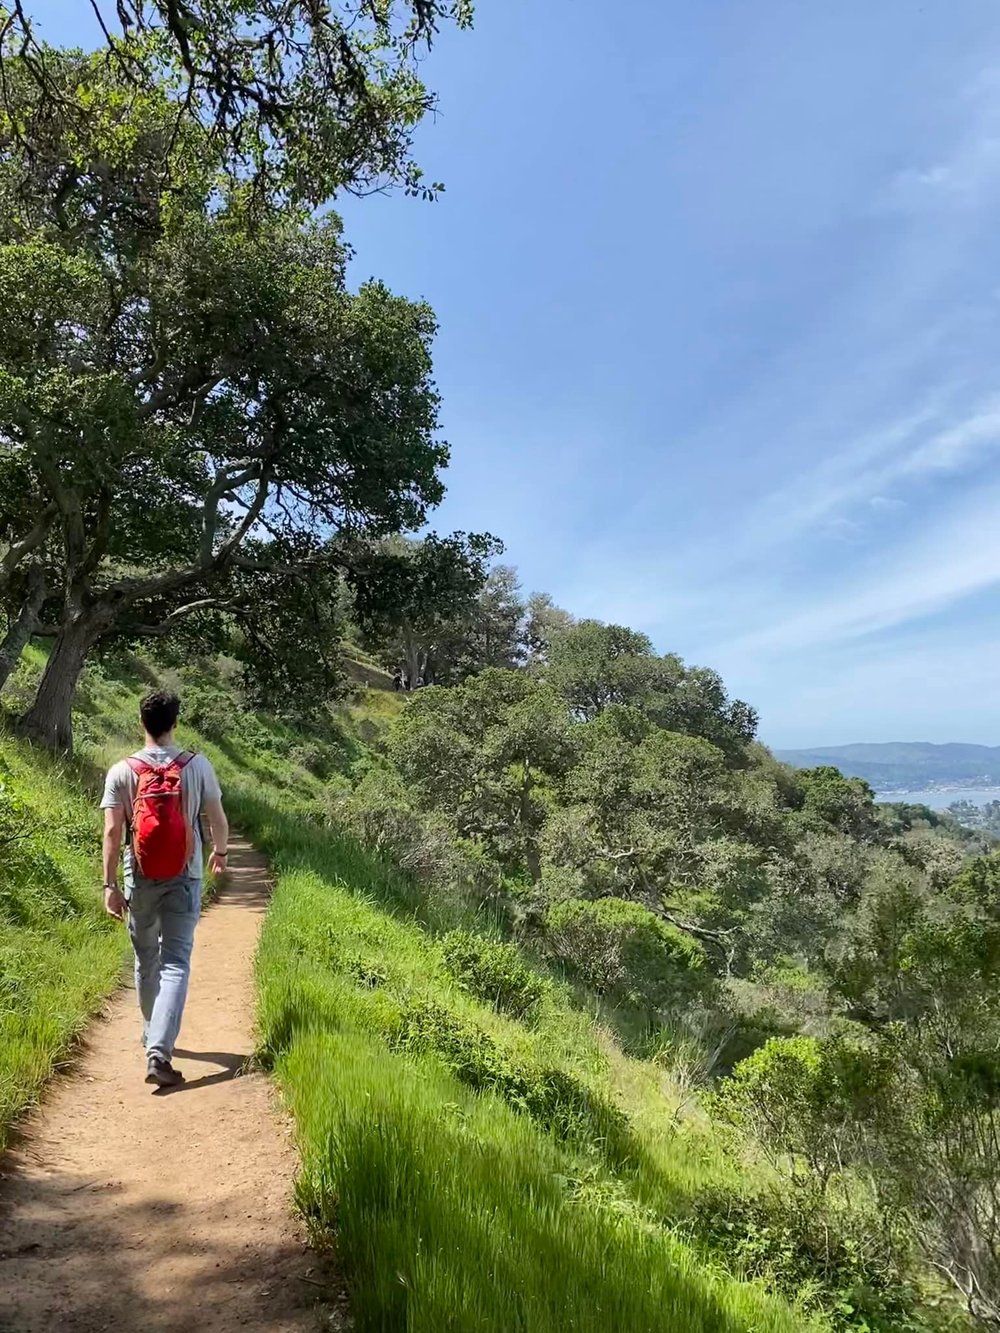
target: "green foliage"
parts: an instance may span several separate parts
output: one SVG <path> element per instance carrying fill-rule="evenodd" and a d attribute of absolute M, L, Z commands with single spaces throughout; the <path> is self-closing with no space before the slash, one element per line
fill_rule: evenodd
<path fill-rule="evenodd" d="M 257 217 L 240 191 L 218 196 L 212 172 L 190 172 L 183 189 L 166 197 L 148 186 L 150 162 L 176 129 L 176 107 L 165 90 L 151 91 L 139 117 L 120 93 L 116 64 L 50 52 L 47 75 L 66 93 L 47 108 L 46 170 L 31 168 L 31 188 L 18 193 L 10 183 L 31 155 L 20 137 L 9 134 L 0 151 L 0 277 L 5 317 L 0 339 L 0 533 L 12 550 L 0 580 L 0 599 L 13 622 L 26 610 L 58 631 L 26 730 L 59 748 L 68 745 L 72 685 L 97 642 L 181 632 L 209 653 L 225 631 L 254 666 L 250 686 L 278 712 L 300 697 L 320 698 L 337 684 L 336 642 L 343 611 L 342 571 L 354 569 L 357 545 L 420 525 L 443 493 L 439 475 L 449 453 L 437 437 L 438 398 L 430 378 L 434 315 L 372 281 L 352 291 L 346 283 L 346 251 L 335 216 L 305 220 L 291 206 Z M 116 147 L 99 182 L 78 180 L 78 163 L 99 158 L 111 122 Z M 209 132 L 190 122 L 183 133 L 208 162 L 220 151 Z M 31 78 L 20 64 L 12 92 L 32 105 Z M 75 98 L 85 93 L 93 103 L 89 120 L 74 120 Z M 41 608 L 28 605 L 39 578 L 46 594 Z"/>
<path fill-rule="evenodd" d="M 872 1051 L 848 1040 L 820 1040 L 802 1036 L 772 1039 L 739 1064 L 712 1102 L 713 1109 L 727 1122 L 748 1133 L 782 1158 L 793 1175 L 800 1176 L 804 1167 L 823 1188 L 850 1158 L 856 1123 L 876 1111 L 892 1078 L 889 1064 Z"/>
<path fill-rule="evenodd" d="M 538 670 L 542 669 L 549 659 L 554 641 L 570 630 L 574 623 L 573 617 L 565 610 L 555 605 L 550 595 L 543 593 L 534 593 L 529 597 L 526 607 L 526 619 L 524 627 L 524 646 L 529 665 Z"/>
<path fill-rule="evenodd" d="M 548 990 L 545 980 L 523 963 L 516 945 L 490 940 L 466 930 L 455 930 L 446 935 L 443 941 L 443 954 L 448 969 L 465 989 L 513 1018 L 523 1020 L 535 1009 Z"/>
<path fill-rule="evenodd" d="M 837 1209 L 800 1190 L 791 1194 L 775 1189 L 754 1193 L 717 1187 L 703 1191 L 695 1202 L 690 1228 L 700 1241 L 725 1254 L 728 1262 L 748 1278 L 760 1279 L 790 1296 L 805 1312 L 822 1314 L 831 1329 L 867 1333 L 914 1333 L 931 1327 L 916 1311 L 918 1294 L 900 1268 L 897 1230 L 891 1219 L 868 1212 Z"/>
<path fill-rule="evenodd" d="M 967 862 L 950 884 L 949 898 L 992 919 L 1000 919 L 1000 853 L 995 853 L 977 857 Z"/>
<path fill-rule="evenodd" d="M 16 787 L 12 775 L 0 766 L 0 919 L 11 924 L 26 924 L 41 919 L 76 915 L 78 909 L 64 877 L 45 849 L 44 831 Z"/>
<path fill-rule="evenodd" d="M 317 1230 L 334 1229 L 358 1327 L 377 1329 L 399 1319 L 426 1333 L 448 1324 L 456 1310 L 477 1311 L 478 1327 L 505 1331 L 515 1307 L 540 1331 L 615 1327 L 657 1330 L 666 1315 L 688 1330 L 792 1329 L 794 1321 L 762 1295 L 714 1273 L 605 1176 L 609 1163 L 629 1174 L 646 1158 L 622 1113 L 579 1064 L 584 1030 L 576 1030 L 557 1061 L 546 1011 L 529 1032 L 447 986 L 431 964 L 434 948 L 416 924 L 387 915 L 377 904 L 396 897 L 385 870 L 347 839 L 307 831 L 258 804 L 241 810 L 252 829 L 261 820 L 279 877 L 259 954 L 261 1036 L 291 1099 L 303 1153 L 299 1201 Z M 577 1187 L 596 1170 L 601 1187 Z"/>
<path fill-rule="evenodd" d="M 398 1298 L 398 1282 L 385 1276 L 383 1244 L 402 1246 L 408 1318 L 441 1282 L 449 1301 L 483 1301 L 484 1318 L 504 1327 L 510 1310 L 495 1305 L 495 1271 L 483 1284 L 459 1229 L 429 1267 L 412 1269 L 413 1257 L 449 1236 L 447 1218 L 490 1217 L 484 1262 L 506 1263 L 507 1242 L 495 1225 L 505 1206 L 495 1160 L 477 1174 L 474 1157 L 494 1134 L 521 1204 L 505 1224 L 527 1244 L 552 1245 L 561 1225 L 575 1275 L 564 1292 L 539 1273 L 537 1297 L 562 1302 L 542 1327 L 572 1327 L 593 1305 L 644 1328 L 646 1288 L 673 1273 L 683 1294 L 714 1292 L 722 1305 L 677 1306 L 689 1327 L 718 1307 L 730 1311 L 733 1332 L 788 1318 L 751 1289 L 722 1276 L 721 1267 L 785 1290 L 783 1272 L 802 1274 L 810 1308 L 830 1312 L 848 1287 L 842 1269 L 812 1264 L 811 1240 L 788 1239 L 776 1221 L 763 1258 L 744 1241 L 719 1244 L 696 1197 L 726 1173 L 709 1125 L 686 1119 L 677 1133 L 668 1112 L 676 1105 L 674 1049 L 650 1064 L 627 1059 L 608 1032 L 595 1029 L 584 990 L 551 983 L 519 1021 L 510 1016 L 539 982 L 514 952 L 487 939 L 498 906 L 540 902 L 542 923 L 558 906 L 547 899 L 567 867 L 550 862 L 540 886 L 513 885 L 479 840 L 455 841 L 453 819 L 435 806 L 430 789 L 408 781 L 378 753 L 380 720 L 427 705 L 374 691 L 308 736 L 251 711 L 229 666 L 188 671 L 182 692 L 200 707 L 199 690 L 235 716 L 221 748 L 187 729 L 183 742 L 207 749 L 220 772 L 233 817 L 274 860 L 279 884 L 260 950 L 260 1029 L 264 1048 L 295 1103 L 305 1162 L 299 1196 L 318 1228 L 336 1225 L 339 1253 L 360 1255 L 349 1279 L 354 1313 Z M 710 1045 L 733 1041 L 713 988 L 712 968 L 694 936 L 635 903 L 579 903 L 591 931 L 593 911 L 615 913 L 616 947 L 635 961 L 616 965 L 628 988 L 633 975 L 677 1023 L 678 1043 L 701 1030 L 683 1011 L 693 1001 Z M 124 739 L 107 741 L 108 728 L 133 728 L 137 680 L 124 688 L 110 666 L 86 678 L 87 735 L 100 736 L 102 765 L 129 747 Z M 753 829 L 765 829 L 779 807 L 751 769 L 737 799 L 724 765 L 712 754 L 708 773 L 723 775 L 713 806 L 723 827 L 752 801 Z M 708 833 L 707 843 L 694 842 L 699 868 L 714 866 L 716 900 L 750 873 L 738 837 Z M 350 1138 L 350 1161 L 333 1148 L 331 1115 L 357 1085 L 359 1108 L 337 1124 L 369 1146 L 385 1141 L 401 1192 L 380 1212 L 381 1147 L 371 1159 Z M 391 1099 L 412 1073 L 416 1099 L 399 1106 L 376 1141 L 364 1117 L 370 1075 Z M 531 696 L 508 692 L 503 677 L 498 688 L 473 695 L 475 719 L 494 709 L 503 754 L 511 707 Z M 360 780 L 352 791 L 343 775 L 325 787 L 307 771 L 304 746 L 337 748 L 339 772 Z M 610 1236 L 628 1236 L 629 1283 L 619 1290 L 606 1263 Z M 562 807 L 568 774 L 538 780 L 546 822 Z M 553 1211 L 539 1214 L 530 1163 L 541 1159 L 555 1189 Z M 697 744 L 691 762 L 667 770 L 677 800 L 688 774 L 694 794 L 704 774 Z M 641 744 L 651 734 L 649 720 L 625 715 L 614 723 L 624 746 Z M 513 1299 L 528 1301 L 532 1283 L 518 1243 Z M 475 1123 L 468 1160 L 443 1127 Z M 853 1242 L 849 1224 L 830 1220 L 830 1253 Z M 801 989 L 804 974 L 788 959 L 768 975 L 771 992 L 790 969 Z M 586 1310 L 568 1293 L 591 1282 L 594 1295 Z M 667 733 L 667 751 L 693 739 Z M 687 1228 L 695 1249 L 679 1244 L 677 1228 Z M 601 1246 L 589 1250 L 592 1224 Z"/>
<path fill-rule="evenodd" d="M 465 909 L 487 909 L 502 918 L 510 905 L 503 900 L 501 870 L 473 843 L 457 841 L 447 821 L 438 815 L 414 808 L 398 775 L 382 766 L 370 767 L 354 789 L 339 794 L 333 801 L 331 816 L 338 825 L 352 831 L 361 842 L 419 885 L 426 904 L 432 894 L 434 919 L 444 927 L 461 918 Z"/>
<path fill-rule="evenodd" d="M 718 674 L 702 668 L 687 668 L 676 655 L 654 656 L 649 637 L 624 627 L 587 620 L 573 624 L 555 635 L 548 646 L 544 675 L 546 680 L 566 698 L 575 715 L 590 721 L 615 704 L 634 706 L 662 729 L 703 737 L 734 757 L 753 739 L 756 729 L 756 713 L 741 701 L 729 701 Z"/>
<path fill-rule="evenodd" d="M 568 1165 L 559 1148 L 490 1096 L 472 1096 L 437 1066 L 385 1056 L 355 1032 L 304 1035 L 281 1066 L 304 1148 L 299 1201 L 317 1229 L 336 1223 L 337 1250 L 351 1296 L 353 1316 L 362 1333 L 404 1326 L 416 1333 L 435 1333 L 460 1319 L 484 1333 L 509 1333 L 512 1315 L 538 1333 L 604 1333 L 611 1328 L 650 1333 L 672 1326 L 688 1333 L 791 1332 L 795 1321 L 748 1287 L 738 1288 L 700 1268 L 684 1245 L 632 1215 L 573 1198 L 564 1186 Z"/>
<path fill-rule="evenodd" d="M 433 1051 L 460 1082 L 474 1090 L 497 1094 L 513 1108 L 529 1115 L 542 1129 L 561 1138 L 599 1145 L 616 1159 L 628 1152 L 628 1126 L 624 1114 L 567 1070 L 539 1064 L 518 1054 L 512 1046 L 496 1040 L 483 1028 L 446 1006 L 433 1001 L 413 1000 L 404 1005 L 401 1016 L 401 1030 L 394 1044 L 399 1050 Z"/>
<path fill-rule="evenodd" d="M 863 844 L 878 841 L 884 829 L 874 802 L 874 794 L 868 783 L 859 778 L 846 778 L 833 766 L 823 766 L 803 771 L 798 775 L 804 785 L 802 820 L 809 827 L 830 826 Z"/>
<path fill-rule="evenodd" d="M 699 998 L 705 998 L 712 984 L 703 949 L 697 942 L 636 903 L 608 897 L 596 901 L 569 900 L 555 904 L 547 915 L 545 941 L 549 952 L 596 992 L 653 1012 L 676 1010 Z"/>
<path fill-rule="evenodd" d="M 478 839 L 491 857 L 515 873 L 526 872 L 536 881 L 540 874 L 537 840 L 545 819 L 554 781 L 566 770 L 574 757 L 569 718 L 556 694 L 524 673 L 490 669 L 449 691 L 437 688 L 421 690 L 394 727 L 389 744 L 390 755 L 419 805 L 445 814 L 458 837 Z"/>
<path fill-rule="evenodd" d="M 443 539 L 432 533 L 418 541 L 397 537 L 352 554 L 350 578 L 354 594 L 353 612 L 365 640 L 376 649 L 389 668 L 403 667 L 412 687 L 421 679 L 428 684 L 458 678 L 465 670 L 496 663 L 470 660 L 469 643 L 474 628 L 483 620 L 480 604 L 494 576 L 487 573 L 487 560 L 503 548 L 492 537 L 458 534 Z"/>
<path fill-rule="evenodd" d="M 190 167 L 185 130 L 207 126 L 229 178 L 263 208 L 291 199 L 301 206 L 315 208 L 343 189 L 365 192 L 389 185 L 401 185 L 407 193 L 432 198 L 442 186 L 425 184 L 411 156 L 413 130 L 436 102 L 418 77 L 423 58 L 442 22 L 471 25 L 472 0 L 419 0 L 370 6 L 347 0 L 318 9 L 306 0 L 266 0 L 250 8 L 239 0 L 190 0 L 181 7 L 167 0 L 94 0 L 109 43 L 96 57 L 118 81 L 120 97 L 135 119 L 164 86 L 171 88 L 176 132 L 161 144 L 152 179 L 178 189 Z M 32 117 L 43 121 L 54 103 L 80 132 L 95 115 L 95 100 L 86 85 L 64 86 L 52 69 L 54 53 L 37 39 L 28 6 L 18 4 L 8 16 L 4 32 L 3 103 L 19 126 L 25 117 L 23 104 L 10 97 L 10 84 L 26 72 Z M 109 159 L 128 142 L 124 126 L 103 145 Z"/>

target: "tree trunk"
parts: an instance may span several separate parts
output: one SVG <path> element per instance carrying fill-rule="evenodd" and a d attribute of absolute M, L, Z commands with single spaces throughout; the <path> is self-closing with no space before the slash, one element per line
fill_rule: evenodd
<path fill-rule="evenodd" d="M 525 839 L 524 849 L 526 867 L 533 883 L 538 884 L 541 878 L 541 864 L 538 846 L 532 824 L 530 803 L 534 782 L 531 768 L 528 761 L 524 759 L 522 769 L 522 779 L 519 797 L 519 819 Z"/>
<path fill-rule="evenodd" d="M 19 721 L 19 729 L 23 735 L 56 751 L 72 752 L 72 704 L 77 682 L 90 650 L 108 627 L 108 617 L 99 609 L 80 613 L 64 626 L 55 641 L 33 704 Z"/>
<path fill-rule="evenodd" d="M 0 690 L 18 663 L 23 652 L 36 628 L 38 615 L 45 598 L 44 576 L 41 570 L 33 571 L 29 586 L 29 594 L 16 618 L 10 622 L 5 636 L 0 645 Z"/>
<path fill-rule="evenodd" d="M 409 682 L 409 686 L 411 690 L 415 689 L 417 679 L 420 674 L 420 650 L 410 626 L 407 623 L 404 627 L 403 651 L 405 666 L 405 673 Z"/>

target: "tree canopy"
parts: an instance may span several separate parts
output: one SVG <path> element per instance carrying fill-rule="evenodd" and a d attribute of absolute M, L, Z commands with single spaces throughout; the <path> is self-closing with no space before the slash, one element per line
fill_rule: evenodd
<path fill-rule="evenodd" d="M 103 155 L 109 122 L 121 129 L 131 113 L 104 61 L 61 56 L 62 78 L 91 93 L 95 107 L 92 138 L 84 142 L 72 119 L 49 125 L 49 163 L 64 164 L 35 178 L 30 191 L 11 173 L 0 177 L 0 296 L 7 314 L 0 336 L 0 515 L 6 547 L 0 584 L 16 638 L 29 626 L 54 638 L 48 669 L 25 727 L 50 743 L 67 744 L 71 688 L 88 650 L 102 637 L 148 633 L 211 609 L 248 610 L 261 601 L 252 576 L 311 577 L 326 561 L 341 562 L 345 545 L 420 526 L 444 492 L 439 476 L 449 452 L 437 436 L 438 399 L 431 378 L 430 346 L 436 325 L 429 307 L 395 296 L 377 281 L 350 292 L 345 277 L 346 249 L 336 217 L 304 222 L 295 212 L 250 216 L 239 193 L 219 201 L 210 171 L 189 177 L 182 197 L 143 192 L 148 162 L 174 117 L 169 98 L 151 99 L 113 160 Z M 7 134 L 6 162 L 22 160 L 16 136 Z M 191 140 L 209 165 L 213 150 L 192 130 Z"/>
<path fill-rule="evenodd" d="M 189 163 L 174 150 L 190 124 L 206 131 L 232 178 L 250 183 L 257 202 L 287 201 L 313 208 L 343 189 L 364 192 L 399 184 L 412 193 L 434 194 L 441 184 L 426 185 L 412 155 L 412 131 L 437 102 L 420 78 L 420 64 L 442 24 L 472 25 L 472 0 L 348 0 L 319 4 L 304 0 L 91 0 L 96 32 L 105 42 L 96 54 L 105 75 L 115 80 L 133 116 L 170 88 L 172 122 L 159 146 L 158 172 L 161 182 L 182 187 Z M 5 0 L 0 7 L 0 102 L 5 103 L 27 160 L 44 156 L 47 124 L 64 120 L 84 132 L 94 109 L 87 87 L 67 87 L 61 75 L 60 54 L 44 43 L 29 0 Z M 24 83 L 30 86 L 31 118 L 20 115 Z"/>

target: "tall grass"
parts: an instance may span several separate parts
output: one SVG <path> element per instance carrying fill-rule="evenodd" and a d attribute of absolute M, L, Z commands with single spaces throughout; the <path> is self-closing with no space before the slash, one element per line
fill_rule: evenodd
<path fill-rule="evenodd" d="M 7 1144 L 15 1118 L 36 1100 L 47 1078 L 65 1057 L 91 1015 L 114 986 L 121 972 L 126 943 L 121 929 L 103 915 L 100 891 L 99 834 L 94 809 L 81 789 L 79 774 L 16 742 L 0 728 L 0 780 L 8 809 L 17 801 L 17 840 L 0 849 L 0 1149 Z"/>
<path fill-rule="evenodd" d="M 793 1329 L 795 1323 L 752 1290 L 714 1276 L 696 1265 L 690 1252 L 661 1229 L 575 1199 L 567 1188 L 565 1159 L 555 1144 L 494 1097 L 471 1095 L 431 1061 L 389 1057 L 360 1033 L 304 1032 L 281 1063 L 303 1146 L 303 1170 L 298 1191 L 303 1208 L 319 1225 L 336 1225 L 337 1246 L 359 1331 L 435 1333 L 448 1329 L 471 1333 L 603 1333 L 623 1329 L 635 1333 L 729 1333 Z"/>
<path fill-rule="evenodd" d="M 668 1181 L 612 1100 L 609 1064 L 587 1020 L 550 996 L 528 1029 L 468 995 L 446 966 L 445 950 L 414 921 L 385 911 L 400 892 L 390 873 L 354 844 L 256 807 L 242 810 L 271 850 L 278 872 L 278 887 L 265 925 L 258 960 L 261 1049 L 277 1071 L 295 1116 L 302 1155 L 299 1200 L 318 1232 L 333 1232 L 359 1330 L 388 1332 L 609 1330 L 774 1331 L 807 1326 L 757 1287 L 729 1279 L 682 1243 L 654 1210 L 640 1205 L 627 1183 L 635 1173 L 657 1178 L 660 1202 L 666 1201 Z"/>

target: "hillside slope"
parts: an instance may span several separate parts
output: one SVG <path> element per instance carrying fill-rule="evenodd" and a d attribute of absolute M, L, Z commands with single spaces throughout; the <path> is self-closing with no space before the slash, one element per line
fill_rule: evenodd
<path fill-rule="evenodd" d="M 811 1323 L 756 1286 L 726 1274 L 720 1259 L 680 1239 L 677 1228 L 699 1188 L 730 1173 L 696 1123 L 680 1135 L 670 1117 L 677 1104 L 656 1068 L 628 1059 L 563 989 L 546 984 L 544 1003 L 530 1023 L 507 1018 L 459 984 L 444 962 L 440 932 L 408 880 L 325 825 L 326 784 L 304 766 L 336 755 L 332 731 L 311 745 L 282 726 L 244 715 L 222 746 L 186 727 L 184 741 L 204 749 L 218 767 L 232 815 L 274 859 L 279 879 L 259 964 L 261 1054 L 274 1066 L 295 1113 L 303 1162 L 299 1201 L 318 1238 L 333 1238 L 346 1273 L 358 1329 L 509 1329 L 512 1308 L 531 1330 L 702 1330 L 706 1333 L 790 1333 Z M 4 918 L 5 949 L 25 946 L 25 964 L 58 951 L 64 965 L 42 969 L 57 976 L 59 1024 L 7 1117 L 27 1102 L 120 973 L 121 939 L 103 925 L 96 906 L 98 819 L 91 803 L 95 773 L 128 745 L 138 692 L 150 671 L 141 666 L 125 679 L 91 670 L 80 698 L 80 759 L 52 782 L 52 768 L 7 734 L 2 752 L 46 828 L 58 824 L 57 809 L 72 797 L 77 815 L 79 909 L 88 926 L 69 936 L 61 919 L 29 924 Z M 402 706 L 391 694 L 376 691 L 363 706 L 341 711 L 339 764 L 347 768 L 377 736 L 380 718 Z M 41 982 L 18 999 L 22 1026 L 41 1023 L 53 1004 Z M 189 690 L 195 712 L 211 720 L 213 689 Z M 64 981 L 86 971 L 91 981 L 85 991 Z M 100 942 L 101 968 L 92 968 L 94 939 Z"/>
<path fill-rule="evenodd" d="M 795 1231 L 794 1208 L 773 1194 L 774 1217 L 748 1209 L 748 1190 L 785 1188 L 757 1158 L 734 1156 L 689 1093 L 694 1083 L 667 1034 L 624 1046 L 620 1013 L 512 943 L 483 901 L 438 893 L 342 829 L 343 799 L 359 776 L 381 771 L 383 729 L 408 703 L 390 691 L 359 684 L 346 705 L 312 718 L 308 734 L 242 707 L 223 669 L 205 666 L 182 676 L 187 718 L 181 740 L 207 752 L 220 773 L 232 818 L 274 865 L 277 886 L 257 961 L 259 1058 L 276 1075 L 294 1114 L 302 1166 L 297 1198 L 318 1245 L 334 1245 L 356 1327 L 363 1333 L 387 1330 L 559 1333 L 628 1329 L 632 1333 L 790 1333 L 794 1330 L 930 1328 L 890 1269 L 867 1269 L 864 1242 L 827 1233 L 821 1249 Z M 77 704 L 78 757 L 51 798 L 43 795 L 51 768 L 9 736 L 2 741 L 43 826 L 56 823 L 65 792 L 80 813 L 78 869 L 90 930 L 63 943 L 67 976 L 86 963 L 91 935 L 110 941 L 85 882 L 88 866 L 96 873 L 99 832 L 92 786 L 101 769 L 133 744 L 138 694 L 160 671 L 135 661 L 116 670 L 89 667 Z M 117 976 L 121 946 L 110 943 L 103 971 L 85 993 L 65 987 L 59 1001 L 69 1018 L 53 1036 L 26 1102 Z M 11 697 L 41 665 L 36 654 L 26 660 Z M 29 991 L 21 1008 L 32 1023 L 43 1006 Z M 5 921 L 8 948 L 24 936 L 20 921 Z"/>

